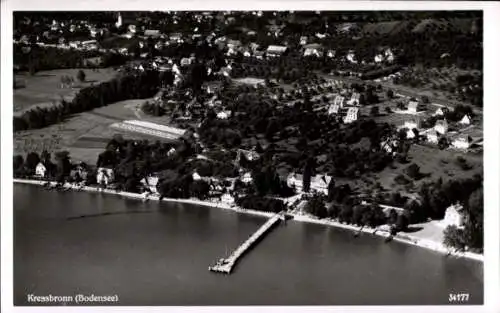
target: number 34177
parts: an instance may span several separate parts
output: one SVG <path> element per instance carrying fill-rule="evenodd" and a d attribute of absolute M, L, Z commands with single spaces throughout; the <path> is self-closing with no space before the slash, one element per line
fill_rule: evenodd
<path fill-rule="evenodd" d="M 468 302 L 469 300 L 469 294 L 467 293 L 450 293 L 449 296 L 449 302 L 452 303 Z"/>

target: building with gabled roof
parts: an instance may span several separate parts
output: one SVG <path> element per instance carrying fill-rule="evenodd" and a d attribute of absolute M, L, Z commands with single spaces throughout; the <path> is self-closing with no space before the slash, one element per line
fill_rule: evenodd
<path fill-rule="evenodd" d="M 440 120 L 436 121 L 434 128 L 434 130 L 438 133 L 442 135 L 446 134 L 448 130 L 448 123 L 446 119 L 442 119 L 444 120 Z"/>
<path fill-rule="evenodd" d="M 436 116 L 445 116 L 449 111 L 449 109 L 445 107 L 439 107 L 435 112 L 433 115 Z"/>
<path fill-rule="evenodd" d="M 157 187 L 158 186 L 159 178 L 159 177 L 155 175 L 150 175 L 144 178 L 140 181 L 144 188 L 155 194 L 158 193 Z"/>
<path fill-rule="evenodd" d="M 44 178 L 46 176 L 47 170 L 46 166 L 41 162 L 40 162 L 36 165 L 35 172 L 35 176 L 40 178 Z"/>
<path fill-rule="evenodd" d="M 431 143 L 437 144 L 439 140 L 438 133 L 437 131 L 433 129 L 428 132 L 427 131 L 426 138 L 427 136 L 427 141 Z"/>
<path fill-rule="evenodd" d="M 344 123 L 349 123 L 353 122 L 357 120 L 359 116 L 359 108 L 357 107 L 349 107 L 346 115 L 344 118 Z"/>
<path fill-rule="evenodd" d="M 359 104 L 360 97 L 360 93 L 356 92 L 355 91 L 352 95 L 350 101 L 349 99 L 349 104 L 354 105 L 359 105 L 360 103 Z"/>
<path fill-rule="evenodd" d="M 449 226 L 454 226 L 460 229 L 464 227 L 464 218 L 463 214 L 464 210 L 463 211 L 463 206 L 459 204 L 455 204 L 450 206 L 446 209 L 444 219 L 440 221 L 439 225 L 444 228 L 448 227 Z"/>
<path fill-rule="evenodd" d="M 410 119 L 406 120 L 405 120 L 403 125 L 402 128 L 406 128 L 410 130 L 415 129 L 413 128 L 418 129 L 420 128 L 420 120 L 415 118 Z"/>
<path fill-rule="evenodd" d="M 452 141 L 452 146 L 457 149 L 464 150 L 465 150 L 469 149 L 472 142 L 472 138 L 470 136 L 466 135 L 461 135 L 457 137 Z"/>
<path fill-rule="evenodd" d="M 420 109 L 419 102 L 415 101 L 409 101 L 408 106 L 408 112 L 415 113 L 417 113 L 419 110 Z"/>
<path fill-rule="evenodd" d="M 462 116 L 464 117 L 457 123 L 464 125 L 470 125 L 472 120 L 470 116 L 466 114 L 466 115 Z"/>
<path fill-rule="evenodd" d="M 266 54 L 267 56 L 276 57 L 280 56 L 287 52 L 288 49 L 289 48 L 285 46 L 271 45 L 266 49 Z"/>
<path fill-rule="evenodd" d="M 159 30 L 152 30 L 148 29 L 144 31 L 144 36 L 149 37 L 157 37 L 161 36 L 161 34 Z"/>
<path fill-rule="evenodd" d="M 101 167 L 97 169 L 97 175 L 96 179 L 98 184 L 107 185 L 108 185 L 114 181 L 114 173 L 113 169 L 109 168 Z"/>

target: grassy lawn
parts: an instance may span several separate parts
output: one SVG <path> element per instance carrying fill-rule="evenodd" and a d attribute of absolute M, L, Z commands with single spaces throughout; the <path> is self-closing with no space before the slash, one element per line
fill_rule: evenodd
<path fill-rule="evenodd" d="M 134 111 L 135 106 L 151 99 L 139 99 L 118 102 L 111 105 L 75 115 L 68 119 L 63 123 L 57 124 L 41 129 L 36 129 L 14 133 L 14 154 L 20 154 L 24 156 L 29 152 L 34 151 L 40 153 L 45 149 L 51 152 L 62 150 L 68 150 L 73 160 L 95 163 L 97 159 L 97 155 L 102 152 L 108 140 L 112 138 L 114 134 L 122 134 L 125 139 L 134 139 L 141 140 L 146 139 L 153 141 L 161 138 L 128 132 L 123 132 L 110 128 L 111 124 L 125 120 L 142 120 L 165 124 L 169 123 L 170 118 L 166 116 L 162 117 L 152 117 L 142 114 L 136 115 Z"/>
<path fill-rule="evenodd" d="M 405 186 L 401 186 L 394 182 L 394 178 L 400 174 L 404 174 L 404 170 L 412 163 L 417 164 L 420 168 L 420 172 L 426 176 L 418 181 L 413 181 L 417 188 L 423 181 L 432 181 L 441 178 L 445 181 L 451 179 L 461 179 L 473 177 L 476 174 L 482 174 L 483 170 L 483 158 L 482 154 L 468 154 L 454 150 L 441 150 L 436 147 L 429 147 L 415 144 L 410 147 L 409 156 L 410 162 L 407 164 L 401 164 L 396 161 L 394 169 L 389 167 L 376 175 L 377 179 L 384 188 L 388 190 L 405 190 Z M 458 156 L 463 157 L 473 167 L 468 170 L 464 170 L 457 165 L 455 161 Z"/>
<path fill-rule="evenodd" d="M 116 71 L 110 68 L 104 68 L 95 72 L 88 69 L 84 69 L 86 76 L 86 82 L 80 83 L 76 78 L 79 69 L 64 69 L 39 72 L 32 76 L 26 73 L 16 74 L 15 79 L 22 87 L 14 90 L 14 112 L 19 113 L 36 105 L 43 106 L 52 105 L 54 101 L 59 101 L 63 96 L 66 100 L 70 101 L 81 88 L 111 80 L 116 75 Z M 74 88 L 61 88 L 61 77 L 68 76 L 73 77 L 75 81 Z"/>

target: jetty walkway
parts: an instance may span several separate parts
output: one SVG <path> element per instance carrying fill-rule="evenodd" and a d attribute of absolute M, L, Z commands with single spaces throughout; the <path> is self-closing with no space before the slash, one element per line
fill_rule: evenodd
<path fill-rule="evenodd" d="M 230 274 L 234 266 L 238 260 L 259 238 L 267 233 L 275 224 L 281 220 L 286 220 L 285 212 L 280 212 L 272 217 L 265 223 L 231 254 L 228 258 L 224 259 L 225 258 L 220 259 L 214 266 L 210 266 L 208 270 L 215 272 Z"/>

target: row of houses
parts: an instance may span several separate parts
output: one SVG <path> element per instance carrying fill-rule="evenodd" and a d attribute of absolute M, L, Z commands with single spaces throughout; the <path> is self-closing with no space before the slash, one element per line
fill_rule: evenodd
<path fill-rule="evenodd" d="M 463 206 L 458 203 L 447 208 L 444 219 L 438 224 L 444 228 L 451 226 L 462 228 L 464 224 Z M 333 177 L 326 175 L 316 175 L 311 177 L 310 192 L 315 192 L 328 195 L 328 187 Z M 100 167 L 97 171 L 97 183 L 102 185 L 109 186 L 114 182 L 114 171 L 110 168 Z M 144 189 L 154 194 L 158 193 L 159 176 L 155 175 L 149 175 L 140 181 Z M 298 192 L 303 192 L 303 175 L 294 173 L 290 173 L 287 178 L 287 185 Z M 74 177 L 77 175 L 84 180 L 87 178 L 87 168 L 83 165 L 77 165 L 71 172 L 70 176 Z M 46 175 L 47 169 L 41 161 L 36 167 L 36 176 L 43 179 Z M 392 209 L 400 215 L 405 211 L 401 208 L 384 205 L 379 205 L 387 216 Z M 225 193 L 221 195 L 221 201 L 228 204 L 234 204 L 235 200 L 233 196 L 229 193 Z M 193 181 L 204 180 L 212 183 L 212 179 L 207 177 L 202 177 L 195 171 L 192 175 Z M 245 183 L 252 183 L 252 178 L 250 173 L 243 173 L 241 180 Z M 220 185 L 212 186 L 215 191 L 222 192 L 223 189 Z M 363 204 L 367 204 L 365 201 Z"/>
<path fill-rule="evenodd" d="M 437 144 L 441 138 L 445 137 L 448 133 L 449 127 L 449 122 L 445 118 L 436 121 L 433 128 L 429 129 L 425 132 L 425 136 L 428 142 L 433 144 Z M 465 134 L 460 134 L 454 137 L 451 142 L 452 147 L 459 149 L 468 149 L 471 145 L 473 141 L 471 137 Z M 418 131 L 420 128 L 420 120 L 417 118 L 411 118 L 413 119 L 406 120 L 400 128 L 407 129 L 406 138 L 414 138 L 417 134 L 412 130 L 416 129 Z M 470 125 L 471 121 L 471 116 L 465 115 L 458 123 L 461 125 Z"/>

